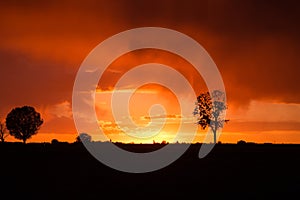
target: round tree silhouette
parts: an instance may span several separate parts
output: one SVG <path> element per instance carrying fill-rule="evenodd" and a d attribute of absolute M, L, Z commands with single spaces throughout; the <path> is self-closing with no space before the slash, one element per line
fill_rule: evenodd
<path fill-rule="evenodd" d="M 30 138 L 37 133 L 40 127 L 43 123 L 43 119 L 41 119 L 40 113 L 36 112 L 34 108 L 30 106 L 25 106 L 21 107 L 17 107 L 13 109 L 12 110 L 7 116 L 6 119 L 6 126 L 9 131 L 9 134 L 13 136 L 17 139 L 19 139 L 23 141 L 23 143 L 26 143 L 26 140 Z"/>

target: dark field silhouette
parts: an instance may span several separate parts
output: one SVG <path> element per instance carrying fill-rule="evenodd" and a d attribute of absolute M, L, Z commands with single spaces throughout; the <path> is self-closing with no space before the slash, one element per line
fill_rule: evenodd
<path fill-rule="evenodd" d="M 205 198 L 214 199 L 218 197 L 222 199 L 227 198 L 244 199 L 281 197 L 287 199 L 300 195 L 300 145 L 250 144 L 217 144 L 207 157 L 199 160 L 198 153 L 201 144 L 193 144 L 181 158 L 167 167 L 155 172 L 140 174 L 133 174 L 116 171 L 104 165 L 92 157 L 80 142 L 71 144 L 56 142 L 52 144 L 47 143 L 43 144 L 0 143 L 1 165 L 0 181 L 1 195 L 11 197 L 8 199 L 25 197 L 43 199 L 102 199 L 106 197 L 110 199 L 118 197 L 129 199 L 154 198 L 158 199 L 165 198 L 185 199 L 190 198 L 204 199 Z M 145 152 L 154 150 L 164 146 L 161 144 L 116 144 L 123 148 L 135 152 Z"/>

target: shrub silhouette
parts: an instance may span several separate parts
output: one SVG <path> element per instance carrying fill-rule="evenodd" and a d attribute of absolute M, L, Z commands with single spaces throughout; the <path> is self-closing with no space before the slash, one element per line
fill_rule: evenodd
<path fill-rule="evenodd" d="M 242 145 L 246 144 L 246 141 L 242 140 L 240 140 L 236 143 L 239 145 Z"/>
<path fill-rule="evenodd" d="M 85 142 L 91 142 L 92 139 L 90 135 L 86 133 L 81 133 L 76 137 L 76 141 L 74 141 L 78 143 Z"/>
<path fill-rule="evenodd" d="M 0 138 L 1 142 L 5 142 L 5 139 L 8 135 L 7 129 L 5 125 L 6 124 L 0 121 Z"/>
<path fill-rule="evenodd" d="M 56 139 L 52 139 L 51 142 L 51 144 L 59 144 L 59 141 Z"/>
<path fill-rule="evenodd" d="M 17 107 L 15 108 L 7 115 L 6 120 L 6 126 L 9 131 L 9 134 L 13 136 L 17 139 L 19 139 L 23 141 L 23 143 L 26 143 L 26 140 L 31 138 L 33 134 L 34 135 L 38 133 L 37 132 L 42 124 L 43 124 L 43 120 L 41 118 L 40 113 L 36 112 L 34 108 L 30 106 L 25 106 L 21 107 Z"/>

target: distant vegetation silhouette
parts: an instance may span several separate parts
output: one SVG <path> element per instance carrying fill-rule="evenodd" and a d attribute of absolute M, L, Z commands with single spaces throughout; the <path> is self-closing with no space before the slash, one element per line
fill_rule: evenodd
<path fill-rule="evenodd" d="M 86 142 L 91 142 L 92 140 L 92 138 L 89 134 L 85 133 L 80 133 L 76 138 L 75 142 L 79 143 Z"/>
<path fill-rule="evenodd" d="M 7 129 L 5 123 L 0 121 L 0 139 L 2 143 L 5 142 L 5 138 L 9 135 L 7 131 Z"/>
<path fill-rule="evenodd" d="M 236 143 L 239 145 L 242 145 L 246 144 L 246 141 L 242 140 L 240 140 Z"/>
<path fill-rule="evenodd" d="M 9 134 L 13 136 L 17 139 L 19 139 L 23 141 L 23 143 L 26 143 L 26 140 L 30 138 L 37 133 L 40 127 L 43 123 L 43 119 L 41 118 L 40 113 L 36 112 L 34 108 L 30 106 L 25 106 L 21 107 L 17 107 L 13 109 L 12 110 L 7 116 L 6 119 L 6 126 L 9 131 Z"/>
<path fill-rule="evenodd" d="M 51 142 L 51 144 L 59 144 L 59 141 L 56 139 L 52 139 Z"/>
<path fill-rule="evenodd" d="M 206 127 L 210 127 L 214 135 L 214 143 L 216 143 L 216 135 L 217 131 L 219 128 L 223 128 L 224 124 L 224 122 L 228 122 L 230 120 L 224 120 L 223 117 L 224 114 L 226 109 L 227 109 L 227 105 L 225 103 L 225 96 L 224 92 L 218 90 L 214 90 L 210 96 L 209 92 L 202 93 L 197 97 L 197 101 L 196 106 L 194 111 L 194 115 L 197 116 L 197 124 L 201 126 L 202 129 L 205 129 Z"/>

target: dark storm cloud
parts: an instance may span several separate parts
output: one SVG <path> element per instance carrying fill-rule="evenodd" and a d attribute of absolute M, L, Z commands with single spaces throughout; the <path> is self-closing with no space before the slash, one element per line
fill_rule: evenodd
<path fill-rule="evenodd" d="M 0 69 L 1 79 L 1 106 L 6 105 L 6 106 L 23 105 L 25 104 L 40 105 L 54 104 L 58 102 L 63 101 L 66 97 L 71 95 L 72 85 L 73 87 L 72 81 L 75 74 L 75 71 L 70 70 L 58 63 L 46 60 L 35 60 L 23 54 L 0 51 L 0 61 L 1 65 Z"/>
<path fill-rule="evenodd" d="M 236 105 L 247 105 L 250 100 L 274 100 L 291 103 L 300 103 L 299 83 L 298 78 L 300 70 L 298 58 L 299 47 L 300 23 L 300 7 L 298 1 L 240 1 L 236 0 L 233 1 L 121 1 L 122 13 L 130 28 L 142 26 L 162 26 L 180 31 L 193 37 L 205 47 L 216 63 L 222 73 L 230 102 Z"/>
<path fill-rule="evenodd" d="M 300 32 L 299 11 L 299 3 L 296 1 L 225 1 L 221 4 L 211 4 L 210 10 L 213 9 L 214 13 L 210 13 L 209 18 L 209 28 L 214 35 L 222 38 L 219 46 L 211 50 L 210 52 L 217 63 L 223 75 L 226 87 L 229 93 L 229 99 L 236 103 L 246 103 L 253 99 L 259 99 L 276 100 L 284 102 L 292 102 L 299 103 L 300 100 L 298 75 L 300 71 L 297 53 L 299 50 L 299 36 Z"/>
<path fill-rule="evenodd" d="M 297 53 L 299 52 L 299 6 L 297 1 L 174 1 L 140 1 L 136 0 L 120 1 L 54 1 L 48 2 L 31 0 L 33 1 L 6 1 L 0 3 L 1 49 L 1 75 L 6 74 L 1 80 L 1 90 L 5 98 L 0 105 L 10 105 L 28 102 L 51 104 L 62 99 L 70 101 L 72 87 L 76 72 L 82 61 L 89 51 L 100 42 L 111 35 L 127 29 L 143 26 L 161 26 L 181 31 L 191 36 L 204 46 L 215 61 L 223 76 L 228 93 L 228 99 L 234 104 L 246 105 L 252 99 L 271 99 L 286 102 L 293 102 L 300 103 L 300 99 L 298 75 L 300 71 Z M 58 61 L 56 57 L 68 60 L 68 64 Z M 33 98 L 37 90 L 39 94 Z M 65 69 L 67 64 L 71 69 Z"/>

